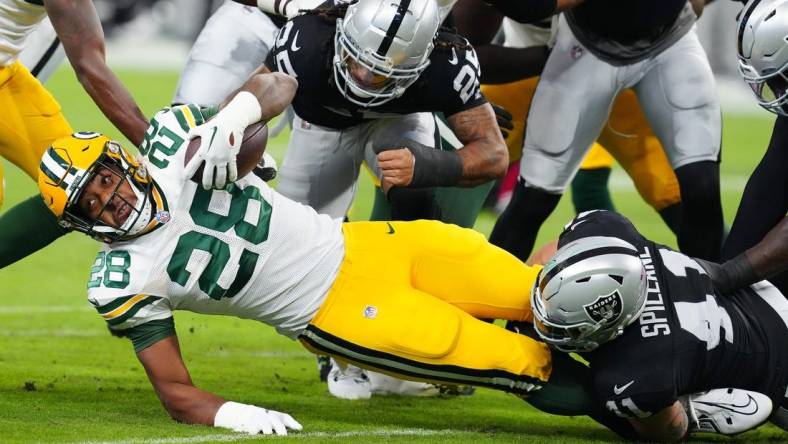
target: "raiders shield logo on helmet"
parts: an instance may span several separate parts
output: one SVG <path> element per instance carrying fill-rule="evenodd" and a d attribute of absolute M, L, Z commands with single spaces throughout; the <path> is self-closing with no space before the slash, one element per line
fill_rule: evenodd
<path fill-rule="evenodd" d="M 600 296 L 592 303 L 584 305 L 583 308 L 591 319 L 599 323 L 604 323 L 609 324 L 618 320 L 622 313 L 623 309 L 623 300 L 617 289 L 613 293 L 604 296 Z"/>

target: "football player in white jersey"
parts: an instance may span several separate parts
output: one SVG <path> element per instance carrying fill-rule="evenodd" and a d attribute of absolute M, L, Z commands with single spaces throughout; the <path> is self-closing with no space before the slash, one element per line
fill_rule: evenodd
<path fill-rule="evenodd" d="M 488 243 L 478 232 L 432 221 L 345 223 L 282 197 L 255 175 L 245 175 L 223 190 L 206 190 L 190 178 L 201 157 L 192 157 L 185 142 L 216 111 L 185 105 L 164 109 L 155 115 L 141 148 L 144 158 L 138 162 L 117 143 L 95 133 L 80 133 L 55 141 L 42 157 L 39 184 L 44 199 L 60 222 L 108 243 L 97 256 L 88 285 L 89 300 L 115 333 L 130 337 L 154 387 L 171 416 L 183 422 L 213 425 L 250 433 L 282 433 L 302 427 L 288 415 L 223 399 L 193 386 L 179 352 L 171 311 L 178 309 L 235 316 L 267 323 L 288 337 L 300 340 L 308 349 L 399 376 L 437 382 L 474 384 L 526 395 L 546 382 L 551 373 L 551 357 L 546 345 L 475 318 L 530 319 L 529 292 L 538 271 Z M 266 120 L 283 110 L 296 90 L 296 81 L 283 74 L 256 75 L 212 120 L 226 121 L 228 114 L 237 113 L 239 96 L 256 98 L 257 112 L 246 111 L 247 121 Z"/>

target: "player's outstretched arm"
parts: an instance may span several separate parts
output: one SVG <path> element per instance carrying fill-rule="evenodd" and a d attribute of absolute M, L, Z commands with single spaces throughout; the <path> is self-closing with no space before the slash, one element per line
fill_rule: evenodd
<path fill-rule="evenodd" d="M 629 419 L 633 427 L 643 439 L 650 441 L 661 442 L 676 442 L 684 438 L 689 429 L 689 420 L 685 410 L 680 401 L 676 401 L 673 405 L 665 408 L 650 417 L 645 418 Z"/>
<path fill-rule="evenodd" d="M 459 112 L 448 117 L 449 126 L 464 146 L 456 151 L 446 151 L 427 146 L 412 140 L 403 141 L 403 147 L 381 151 L 377 156 L 378 165 L 381 171 L 381 187 L 385 193 L 392 187 L 473 186 L 495 179 L 502 178 L 508 166 L 508 152 L 492 107 L 488 102 L 478 106 Z"/>
<path fill-rule="evenodd" d="M 458 185 L 469 186 L 474 186 L 492 179 L 502 178 L 505 174 L 509 164 L 508 151 L 497 123 L 495 112 L 489 102 L 452 115 L 447 118 L 449 126 L 460 141 L 464 144 L 463 148 L 457 151 L 462 161 L 463 173 Z"/>
<path fill-rule="evenodd" d="M 217 395 L 201 390 L 194 386 L 182 358 L 176 336 L 171 336 L 144 349 L 137 354 L 162 404 L 173 419 L 180 422 L 216 426 L 251 434 L 268 434 L 287 435 L 287 429 L 301 430 L 302 426 L 287 414 L 264 409 L 256 406 L 227 401 Z"/>
<path fill-rule="evenodd" d="M 771 277 L 788 269 L 788 218 L 785 218 L 768 232 L 766 236 L 757 244 L 748 250 L 721 264 L 702 260 L 696 258 L 706 271 L 714 283 L 716 288 L 722 293 L 728 293 Z"/>
<path fill-rule="evenodd" d="M 204 168 L 202 176 L 202 185 L 204 189 L 224 189 L 229 183 L 233 183 L 238 178 L 236 158 L 242 143 L 245 129 L 250 125 L 260 121 L 267 121 L 279 114 L 288 106 L 295 94 L 298 84 L 295 78 L 283 73 L 259 73 L 255 72 L 236 92 L 231 94 L 225 102 L 220 105 L 220 110 L 217 115 L 203 124 L 189 130 L 189 139 L 200 138 L 200 146 L 195 157 L 195 161 L 187 166 L 187 173 L 189 177 L 197 167 L 204 162 Z"/>
<path fill-rule="evenodd" d="M 401 148 L 385 150 L 377 155 L 378 165 L 382 173 L 381 185 L 385 193 L 392 187 L 459 186 L 474 186 L 495 179 L 502 178 L 508 166 L 508 152 L 492 107 L 488 102 L 478 106 L 459 112 L 448 117 L 448 124 L 458 139 L 465 146 L 456 151 L 445 151 L 426 146 L 408 139 L 406 146 Z"/>
<path fill-rule="evenodd" d="M 148 121 L 128 91 L 106 64 L 104 34 L 96 11 L 91 0 L 47 0 L 44 4 L 51 21 L 81 84 L 106 117 L 135 145 L 139 145 L 143 140 L 144 134 L 148 127 Z"/>

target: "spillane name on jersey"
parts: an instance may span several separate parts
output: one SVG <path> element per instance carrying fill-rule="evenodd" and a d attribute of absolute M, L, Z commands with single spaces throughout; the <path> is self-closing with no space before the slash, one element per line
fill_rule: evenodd
<path fill-rule="evenodd" d="M 6 66 L 14 62 L 23 48 L 27 37 L 46 15 L 42 0 L 0 0 L 0 66 Z"/>
<path fill-rule="evenodd" d="M 764 393 L 778 404 L 784 396 L 788 364 L 788 348 L 785 343 L 788 326 L 776 310 L 788 308 L 788 300 L 774 287 L 766 282 L 726 296 L 716 295 L 710 279 L 695 260 L 671 249 L 647 240 L 624 218 L 616 213 L 599 211 L 581 214 L 566 227 L 560 238 L 560 245 L 588 236 L 609 236 L 624 239 L 638 249 L 647 274 L 648 283 L 645 307 L 639 319 L 626 328 L 622 335 L 587 355 L 593 372 L 596 395 L 612 412 L 625 417 L 647 417 L 672 404 L 682 395 L 718 388 L 741 388 Z"/>
<path fill-rule="evenodd" d="M 281 71 L 298 79 L 298 88 L 293 103 L 294 111 L 304 120 L 317 125 L 338 129 L 343 129 L 374 119 L 419 112 L 442 112 L 447 116 L 475 107 L 486 102 L 480 90 L 480 71 L 476 53 L 463 37 L 449 33 L 439 33 L 439 40 L 455 42 L 457 47 L 436 47 L 430 55 L 430 64 L 415 83 L 408 88 L 402 96 L 375 107 L 365 108 L 346 100 L 337 88 L 333 77 L 334 37 L 336 25 L 327 19 L 315 14 L 303 14 L 287 22 L 278 33 L 274 47 L 269 53 L 264 64 L 272 71 Z"/>
<path fill-rule="evenodd" d="M 184 105 L 163 110 L 155 114 L 140 150 L 155 185 L 153 194 L 158 208 L 155 218 L 158 226 L 150 232 L 130 241 L 111 243 L 100 251 L 91 270 L 88 286 L 89 300 L 113 330 L 124 330 L 141 325 L 149 321 L 170 318 L 172 310 L 186 310 L 200 313 L 229 315 L 261 321 L 274 326 L 285 335 L 295 337 L 314 316 L 333 281 L 344 255 L 344 240 L 341 230 L 341 222 L 285 198 L 268 187 L 264 181 L 250 173 L 225 190 L 204 191 L 201 186 L 185 177 L 183 166 L 189 128 L 204 122 L 203 114 L 196 105 Z"/>

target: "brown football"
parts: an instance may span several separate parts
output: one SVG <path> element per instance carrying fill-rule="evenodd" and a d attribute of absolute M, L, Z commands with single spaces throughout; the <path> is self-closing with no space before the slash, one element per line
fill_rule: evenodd
<path fill-rule="evenodd" d="M 237 162 L 238 178 L 243 177 L 250 172 L 260 160 L 265 150 L 268 138 L 268 129 L 265 122 L 258 122 L 247 127 L 244 133 L 244 138 L 242 142 L 240 150 L 236 158 Z M 190 141 L 187 147 L 186 159 L 190 159 L 198 149 L 200 144 L 200 138 L 196 137 Z M 201 182 L 204 165 L 200 165 L 191 179 L 196 182 Z"/>

